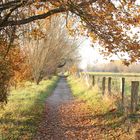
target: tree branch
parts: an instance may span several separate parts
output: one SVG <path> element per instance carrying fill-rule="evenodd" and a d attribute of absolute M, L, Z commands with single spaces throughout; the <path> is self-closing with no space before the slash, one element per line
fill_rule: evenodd
<path fill-rule="evenodd" d="M 3 23 L 5 23 L 11 15 L 13 11 L 19 8 L 22 4 L 21 2 L 19 5 L 17 5 L 11 9 L 9 13 L 8 13 L 2 21 L 1 23 L 0 21 L 0 28 L 2 24 L 3 26 Z"/>
<path fill-rule="evenodd" d="M 25 0 L 13 0 L 15 1 L 11 1 L 3 4 L 0 4 L 0 11 L 2 11 L 10 8 L 17 5 L 17 4 L 22 2 L 23 3 L 28 2 Z"/>
<path fill-rule="evenodd" d="M 73 6 L 72 8 L 70 4 L 69 1 L 66 9 L 66 7 L 62 5 L 59 7 L 55 9 L 51 10 L 46 13 L 38 15 L 35 15 L 24 19 L 18 20 L 17 21 L 11 20 L 3 22 L 4 23 L 0 25 L 0 29 L 4 27 L 10 26 L 21 25 L 26 24 L 33 21 L 41 19 L 43 19 L 57 13 L 65 12 L 69 10 L 72 11 L 71 9 L 73 9 Z M 81 7 L 86 5 L 91 4 L 97 1 L 98 0 L 87 0 L 89 1 L 84 2 L 86 1 L 82 1 L 81 3 L 74 3 L 77 5 Z M 16 4 L 16 2 L 20 3 L 19 2 L 27 3 L 27 2 L 26 0 L 20 1 L 22 0 L 14 0 L 16 1 L 12 1 L 8 3 L 4 4 L 4 7 Z M 47 0 L 42 0 L 42 2 L 46 2 Z M 27 1 L 31 3 L 34 3 L 34 1 L 30 2 L 32 1 Z M 0 8 L 2 8 L 2 5 L 0 5 Z M 48 0 L 49 1 L 47 2 L 52 2 L 50 1 Z"/>
<path fill-rule="evenodd" d="M 0 28 L 7 27 L 8 26 L 21 25 L 26 24 L 33 21 L 46 18 L 54 14 L 58 13 L 65 12 L 67 9 L 61 6 L 61 7 L 51 10 L 46 13 L 38 15 L 33 16 L 25 19 L 14 21 L 8 21 L 4 22 L 1 26 L 0 24 Z"/>

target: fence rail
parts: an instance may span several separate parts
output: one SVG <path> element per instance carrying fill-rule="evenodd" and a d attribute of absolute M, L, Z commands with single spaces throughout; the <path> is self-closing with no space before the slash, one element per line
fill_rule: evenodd
<path fill-rule="evenodd" d="M 96 76 L 100 76 L 113 77 L 139 77 L 140 79 L 140 73 L 113 73 L 113 74 L 110 72 L 82 72 L 80 73 L 87 74 Z"/>

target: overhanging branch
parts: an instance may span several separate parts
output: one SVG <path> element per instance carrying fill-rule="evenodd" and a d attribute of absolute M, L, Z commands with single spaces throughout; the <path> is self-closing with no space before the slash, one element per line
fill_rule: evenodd
<path fill-rule="evenodd" d="M 2 4 L 0 4 L 0 11 L 2 11 L 10 8 L 19 4 L 20 3 L 26 3 L 24 2 L 28 3 L 27 2 L 26 0 L 15 0 Z"/>
<path fill-rule="evenodd" d="M 60 7 L 56 8 L 51 10 L 46 13 L 38 15 L 33 15 L 35 16 L 28 17 L 24 19 L 20 19 L 15 21 L 16 20 L 11 20 L 3 22 L 4 23 L 0 25 L 0 29 L 5 27 L 10 26 L 21 25 L 26 24 L 33 21 L 46 18 L 54 14 L 65 12 L 69 10 L 69 11 L 73 11 L 72 9 L 74 8 L 70 6 L 72 5 L 69 2 L 71 1 L 68 1 L 67 6 L 62 4 Z M 2 5 L 1 3 L 0 8 L 1 10 L 1 8 L 5 8 L 7 7 L 8 9 L 11 5 L 15 5 L 17 1 L 17 3 L 21 2 L 21 0 L 20 0 L 14 0 L 10 2 Z M 86 5 L 91 4 L 97 1 L 98 0 L 90 0 L 86 1 L 82 1 L 81 3 L 75 3 L 73 4 L 77 4 L 76 5 L 81 7 Z M 41 2 L 50 2 L 51 4 L 51 1 L 47 0 L 49 1 L 45 0 L 41 0 Z M 26 0 L 22 0 L 22 4 L 23 3 L 25 4 L 27 1 Z M 30 3 L 34 3 L 34 1 L 29 1 L 28 0 L 28 4 L 30 2 Z M 4 7 L 2 7 L 3 5 Z"/>
<path fill-rule="evenodd" d="M 1 28 L 9 26 L 21 25 L 26 24 L 33 21 L 46 18 L 54 14 L 61 13 L 66 11 L 66 8 L 65 8 L 61 6 L 61 7 L 51 10 L 46 13 L 38 15 L 33 16 L 25 19 L 14 21 L 7 21 L 3 23 L 0 27 Z"/>

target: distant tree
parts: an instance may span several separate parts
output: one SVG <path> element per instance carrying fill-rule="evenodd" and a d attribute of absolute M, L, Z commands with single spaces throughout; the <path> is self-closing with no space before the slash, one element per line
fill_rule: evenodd
<path fill-rule="evenodd" d="M 119 60 L 111 62 L 104 64 L 94 65 L 92 69 L 93 71 L 102 72 L 140 72 L 140 64 L 138 63 L 134 63 L 128 66 L 126 66 Z"/>
<path fill-rule="evenodd" d="M 29 65 L 31 68 L 31 73 L 34 80 L 37 84 L 46 76 L 49 76 L 55 73 L 57 69 L 58 68 L 62 67 L 71 60 L 73 59 L 74 55 L 76 55 L 77 48 L 76 47 L 76 41 L 69 36 L 68 32 L 65 27 L 64 20 L 64 19 L 59 17 L 55 17 L 55 18 L 50 19 L 50 21 L 45 20 L 41 22 L 41 27 L 44 27 L 42 31 L 40 27 L 40 31 L 43 35 L 43 38 L 40 38 L 40 36 L 36 36 L 35 31 L 31 32 L 32 39 L 26 44 L 28 44 L 25 49 L 26 49 L 27 57 L 28 57 Z"/>

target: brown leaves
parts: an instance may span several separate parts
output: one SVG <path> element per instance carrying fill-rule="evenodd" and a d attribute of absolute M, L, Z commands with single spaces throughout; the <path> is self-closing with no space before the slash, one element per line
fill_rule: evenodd
<path fill-rule="evenodd" d="M 48 110 L 46 116 L 47 114 L 47 120 L 44 120 L 48 123 L 46 124 L 48 125 L 42 126 L 40 135 L 44 136 L 44 138 L 48 138 L 67 139 L 75 139 L 84 140 L 82 139 L 91 140 L 98 140 L 96 139 L 103 140 L 107 139 L 109 140 L 116 139 L 123 140 L 124 138 L 130 140 L 133 136 L 126 132 L 124 128 L 126 127 L 125 121 L 124 120 L 116 110 L 117 109 L 113 109 L 108 112 L 104 113 L 102 113 L 99 111 L 95 113 L 94 111 L 93 113 L 92 107 L 88 105 L 85 101 L 81 101 L 76 100 L 65 103 L 64 103 L 58 107 L 58 111 L 57 109 L 53 110 L 54 111 L 50 113 L 51 110 Z M 48 120 L 52 119 L 51 120 L 51 121 Z M 96 109 L 99 110 L 101 109 Z"/>
<path fill-rule="evenodd" d="M 5 41 L 5 37 L 3 40 L 1 37 L 0 44 L 0 103 L 3 102 L 7 102 L 7 98 L 9 90 L 9 84 L 16 83 L 19 79 L 22 80 L 23 80 L 25 68 L 27 71 L 27 67 L 23 67 L 23 62 L 25 66 L 25 58 L 24 54 L 21 49 L 20 49 L 18 45 L 14 44 L 12 44 L 8 54 L 7 55 L 5 59 L 4 58 L 6 51 L 7 53 L 8 45 L 9 45 L 8 42 Z M 19 72 L 21 76 L 19 77 Z"/>

